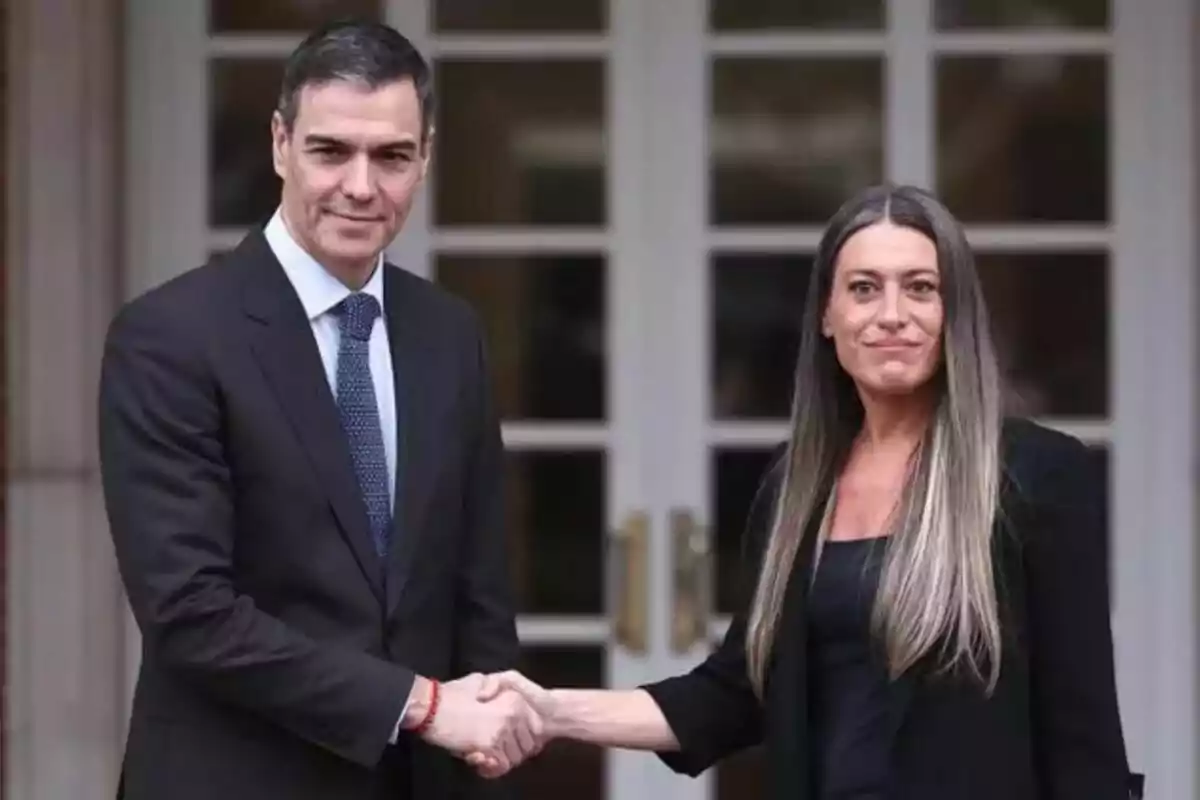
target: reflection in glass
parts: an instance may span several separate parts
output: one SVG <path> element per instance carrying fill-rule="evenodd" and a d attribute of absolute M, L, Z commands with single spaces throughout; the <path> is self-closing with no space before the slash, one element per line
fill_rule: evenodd
<path fill-rule="evenodd" d="M 796 59 L 721 57 L 714 60 L 712 72 L 713 116 L 710 125 L 711 190 L 709 216 L 718 225 L 823 223 L 849 195 L 882 179 L 882 64 L 878 58 L 842 59 Z"/>
<path fill-rule="evenodd" d="M 935 27 L 939 29 L 1000 28 L 1106 28 L 1109 20 L 1109 0 L 933 0 Z"/>
<path fill-rule="evenodd" d="M 750 0 L 712 0 L 710 25 L 713 30 L 720 31 L 799 29 L 831 29 L 854 30 L 883 28 L 884 22 L 884 0 Z"/>
<path fill-rule="evenodd" d="M 560 32 L 601 32 L 607 28 L 607 0 L 509 0 L 503 3 L 492 0 L 433 0 L 433 27 L 436 32 L 528 32 L 537 33 Z"/>
<path fill-rule="evenodd" d="M 210 64 L 209 154 L 210 158 L 209 195 L 209 221 L 212 226 L 250 226 L 267 220 L 279 202 L 280 183 L 272 164 L 270 122 L 278 100 L 284 66 L 279 60 L 244 58 L 214 58 Z"/>
<path fill-rule="evenodd" d="M 601 60 L 557 60 L 553 62 L 440 60 L 436 65 L 440 104 L 433 176 L 435 221 L 439 225 L 560 225 L 603 226 L 606 220 L 605 163 L 606 146 L 604 64 Z"/>
<path fill-rule="evenodd" d="M 352 17 L 379 20 L 381 16 L 381 0 L 252 0 L 210 0 L 210 31 L 216 33 L 260 33 L 291 32 L 306 33 L 327 22 L 341 18 Z"/>
<path fill-rule="evenodd" d="M 799 327 L 811 269 L 811 255 L 775 255 L 721 254 L 712 259 L 711 317 L 716 325 L 713 332 L 712 407 L 716 419 L 785 418 L 789 416 L 796 354 L 799 341 Z"/>
<path fill-rule="evenodd" d="M 712 493 L 713 517 L 716 522 L 716 609 L 719 614 L 729 614 L 739 610 L 746 599 L 743 593 L 753 588 L 742 586 L 743 574 L 744 538 L 751 506 L 770 465 L 773 448 L 722 448 L 712 450 L 714 484 Z"/>
<path fill-rule="evenodd" d="M 940 57 L 937 62 L 937 182 L 939 194 L 957 216 L 968 222 L 1103 222 L 1109 218 L 1108 167 L 1109 131 L 1106 66 L 1104 56 L 1023 55 L 999 57 Z"/>
<path fill-rule="evenodd" d="M 1018 409 L 1033 416 L 1106 417 L 1109 409 L 1109 340 L 1110 294 L 1107 256 L 1103 253 L 1058 253 L 1048 254 L 979 255 L 976 260 L 993 324 L 995 343 Z"/>
<path fill-rule="evenodd" d="M 605 495 L 605 454 L 601 451 L 543 452 L 509 450 L 506 454 L 506 529 L 510 542 L 510 562 L 519 613 L 564 614 L 599 614 L 604 612 L 603 594 Z"/>
<path fill-rule="evenodd" d="M 604 748 L 559 738 L 549 743 L 539 756 L 528 761 L 512 773 L 513 796 L 533 800 L 558 800 L 563 797 L 572 800 L 604 800 L 608 798 Z M 522 648 L 520 671 L 532 680 L 545 687 L 576 688 L 600 688 L 605 686 L 605 650 L 599 646 L 535 646 Z"/>
<path fill-rule="evenodd" d="M 440 254 L 436 261 L 436 282 L 468 300 L 480 315 L 484 326 L 498 409 L 504 419 L 602 420 L 605 416 L 606 372 L 605 334 L 606 324 L 605 264 L 601 256 L 557 255 L 499 257 Z"/>

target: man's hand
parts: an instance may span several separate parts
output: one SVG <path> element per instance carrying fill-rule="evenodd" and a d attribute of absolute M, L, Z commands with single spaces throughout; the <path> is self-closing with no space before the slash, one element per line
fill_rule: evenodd
<path fill-rule="evenodd" d="M 478 698 L 484 687 L 484 675 L 474 674 L 441 685 L 438 707 L 432 723 L 422 734 L 423 740 L 459 755 L 475 754 L 491 766 L 495 778 L 507 772 L 541 749 L 543 728 L 541 719 L 517 692 L 507 692 L 483 702 Z M 419 725 L 428 712 L 432 696 L 432 684 L 419 677 L 403 727 L 410 729 Z"/>
<path fill-rule="evenodd" d="M 534 751 L 526 754 L 526 759 L 539 752 L 552 737 L 551 723 L 555 713 L 555 702 L 553 694 L 516 671 L 485 675 L 477 685 L 476 699 L 489 705 L 518 695 L 540 722 L 539 733 Z M 519 765 L 520 761 L 510 761 L 506 764 L 482 751 L 477 751 L 467 754 L 467 760 L 482 777 L 497 778 Z"/>

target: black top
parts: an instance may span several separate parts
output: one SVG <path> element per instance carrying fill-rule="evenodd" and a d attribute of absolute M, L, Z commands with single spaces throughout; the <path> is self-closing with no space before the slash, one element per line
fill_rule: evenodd
<path fill-rule="evenodd" d="M 1130 775 L 1116 695 L 1108 585 L 1105 483 L 1093 456 L 1080 441 L 1030 421 L 1012 419 L 1004 425 L 1002 505 L 993 538 L 1003 651 L 998 682 L 989 695 L 961 669 L 947 675 L 923 659 L 892 686 L 902 714 L 889 753 L 888 800 L 1128 800 L 1138 796 L 1139 776 Z M 696 776 L 745 748 L 761 743 L 763 800 L 813 800 L 811 710 L 808 703 L 809 571 L 818 520 L 804 529 L 789 577 L 760 698 L 749 678 L 745 644 L 752 597 L 783 484 L 787 453 L 781 447 L 751 510 L 747 527 L 740 603 L 721 646 L 692 671 L 644 686 L 662 710 L 680 746 L 658 755 L 671 769 Z M 818 508 L 830 491 L 829 482 L 819 487 Z"/>
<path fill-rule="evenodd" d="M 822 800 L 882 800 L 886 792 L 892 736 L 901 709 L 889 680 L 881 650 L 873 645 L 869 624 L 886 546 L 886 539 L 876 538 L 853 541 L 828 541 L 824 546 L 809 600 L 808 677 L 812 760 L 813 796 Z"/>

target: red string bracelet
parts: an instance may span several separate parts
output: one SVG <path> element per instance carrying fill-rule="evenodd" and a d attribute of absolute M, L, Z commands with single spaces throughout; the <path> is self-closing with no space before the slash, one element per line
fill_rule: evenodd
<path fill-rule="evenodd" d="M 431 725 L 436 715 L 438 709 L 440 697 L 440 683 L 435 679 L 430 679 L 431 689 L 432 693 L 429 708 L 427 713 L 419 725 L 415 728 L 414 733 L 419 736 L 425 732 Z"/>

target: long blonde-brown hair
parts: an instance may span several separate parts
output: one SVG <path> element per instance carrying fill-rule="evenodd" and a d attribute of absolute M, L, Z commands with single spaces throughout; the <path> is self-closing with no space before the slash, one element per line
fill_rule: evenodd
<path fill-rule="evenodd" d="M 830 220 L 817 250 L 805 306 L 791 415 L 791 433 L 784 458 L 782 479 L 747 624 L 746 649 L 751 681 L 761 697 L 785 595 L 803 536 L 823 537 L 835 494 L 832 490 L 863 422 L 863 408 L 852 381 L 839 364 L 832 344 L 821 335 L 821 319 L 831 293 L 837 256 L 844 242 L 860 229 L 884 220 L 922 232 L 936 245 L 944 313 L 942 363 L 936 378 L 941 389 L 928 429 L 916 453 L 893 526 L 874 607 L 874 629 L 883 642 L 890 674 L 898 677 L 936 649 L 944 669 L 964 665 L 992 691 L 999 674 L 1001 651 L 999 613 L 993 573 L 992 532 L 999 502 L 1002 395 L 986 310 L 972 255 L 963 230 L 947 209 L 930 194 L 912 186 L 871 187 L 842 206 Z"/>

